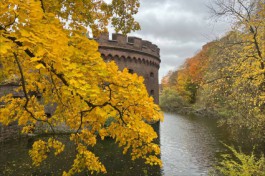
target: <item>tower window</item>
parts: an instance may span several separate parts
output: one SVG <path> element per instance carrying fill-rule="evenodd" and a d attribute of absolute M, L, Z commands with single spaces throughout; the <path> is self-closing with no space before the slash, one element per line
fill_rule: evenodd
<path fill-rule="evenodd" d="M 154 78 L 154 73 L 152 71 L 150 74 L 151 79 L 152 78 Z"/>
<path fill-rule="evenodd" d="M 150 93 L 151 96 L 154 96 L 154 90 L 151 90 Z"/>
<path fill-rule="evenodd" d="M 45 113 L 47 118 L 51 118 L 52 115 L 49 113 Z"/>
<path fill-rule="evenodd" d="M 134 70 L 132 69 L 128 69 L 128 72 L 132 74 L 134 73 Z"/>

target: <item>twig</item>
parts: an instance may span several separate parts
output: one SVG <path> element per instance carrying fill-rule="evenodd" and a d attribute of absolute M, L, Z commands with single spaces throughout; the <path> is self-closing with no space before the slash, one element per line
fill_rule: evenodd
<path fill-rule="evenodd" d="M 26 103 L 24 104 L 24 108 L 26 111 L 27 112 L 28 112 L 33 119 L 40 122 L 44 122 L 48 124 L 52 130 L 55 135 L 55 132 L 50 122 L 47 121 L 49 120 L 43 120 L 36 118 L 34 114 L 27 108 L 29 107 L 27 107 L 30 100 L 29 96 L 28 96 L 26 88 L 25 79 L 23 72 L 23 70 L 19 61 L 18 57 L 16 53 L 13 53 L 14 57 L 18 67 L 21 77 L 22 88 L 24 95 L 26 99 Z"/>

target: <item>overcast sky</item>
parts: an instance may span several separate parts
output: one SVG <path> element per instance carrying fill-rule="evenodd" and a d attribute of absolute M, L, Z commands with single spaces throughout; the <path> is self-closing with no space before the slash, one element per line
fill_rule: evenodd
<path fill-rule="evenodd" d="M 177 68 L 183 64 L 186 58 L 192 57 L 195 53 L 199 51 L 204 44 L 221 36 L 229 29 L 228 24 L 220 21 L 216 22 L 210 18 L 210 14 L 207 5 L 209 0 L 140 0 L 141 6 L 137 15 L 136 16 L 137 21 L 140 22 L 141 30 L 128 35 L 131 36 L 135 36 L 143 38 L 144 40 L 148 40 L 155 44 L 160 48 L 161 62 L 159 74 L 159 80 L 166 75 L 169 70 L 172 70 Z"/>

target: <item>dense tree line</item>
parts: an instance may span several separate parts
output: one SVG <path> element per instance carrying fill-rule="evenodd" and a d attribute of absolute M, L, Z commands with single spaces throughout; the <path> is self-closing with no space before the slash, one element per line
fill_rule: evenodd
<path fill-rule="evenodd" d="M 176 71 L 171 73 L 163 79 L 162 84 L 165 89 L 169 88 L 175 90 L 181 99 L 190 104 L 194 104 L 198 107 L 205 108 L 211 108 L 219 113 L 223 118 L 222 122 L 233 129 L 241 129 L 250 135 L 250 139 L 256 139 L 264 141 L 265 131 L 265 62 L 265 4 L 261 1 L 256 1 L 252 4 L 242 4 L 240 8 L 246 8 L 244 13 L 236 9 L 236 7 L 229 3 L 222 4 L 218 1 L 220 6 L 228 9 L 220 9 L 228 13 L 231 11 L 237 19 L 236 28 L 228 33 L 222 38 L 209 43 L 203 46 L 202 50 L 193 57 L 186 60 L 183 66 Z M 215 12 L 218 14 L 222 12 Z"/>
<path fill-rule="evenodd" d="M 218 17 L 228 17 L 234 24 L 232 30 L 220 39 L 211 42 L 205 45 L 200 52 L 193 57 L 186 60 L 183 66 L 174 72 L 166 76 L 162 82 L 164 89 L 161 99 L 161 107 L 171 109 L 174 104 L 168 101 L 168 97 L 174 96 L 176 101 L 180 101 L 183 105 L 183 101 L 191 107 L 198 109 L 206 109 L 216 113 L 219 118 L 219 123 L 229 131 L 233 139 L 239 142 L 243 145 L 247 143 L 251 145 L 258 145 L 263 146 L 265 142 L 265 19 L 265 2 L 262 0 L 249 1 L 245 0 L 231 0 L 227 1 L 221 0 L 216 0 L 211 7 L 213 14 Z M 240 175 L 246 172 L 238 170 L 233 170 L 235 174 L 225 169 L 221 171 L 227 175 Z M 264 167 L 264 161 L 261 162 L 260 168 Z M 228 160 L 222 164 L 229 166 Z M 242 159 L 244 155 L 236 153 Z M 246 175 L 255 175 L 254 173 Z"/>

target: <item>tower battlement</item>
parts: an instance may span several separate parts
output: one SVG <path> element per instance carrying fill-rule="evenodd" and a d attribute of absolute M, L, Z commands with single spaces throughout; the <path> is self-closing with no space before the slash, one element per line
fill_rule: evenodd
<path fill-rule="evenodd" d="M 115 61 L 121 71 L 126 67 L 130 73 L 137 73 L 138 75 L 143 76 L 145 80 L 144 82 L 148 91 L 150 95 L 154 97 L 154 100 L 158 105 L 159 101 L 158 71 L 159 69 L 161 60 L 160 59 L 160 50 L 157 45 L 153 44 L 149 41 L 141 39 L 142 38 L 132 37 L 120 34 L 112 34 L 112 38 L 111 40 L 108 33 L 102 33 L 99 37 L 95 39 L 99 44 L 99 51 L 102 57 L 106 62 L 111 61 Z"/>
<path fill-rule="evenodd" d="M 160 49 L 156 46 L 158 45 L 153 44 L 149 41 L 145 40 L 140 39 L 142 38 L 128 36 L 121 34 L 112 34 L 112 39 L 109 38 L 109 33 L 103 33 L 97 38 L 96 39 L 101 47 L 112 47 L 130 50 L 133 50 L 151 55 L 156 58 L 160 61 Z"/>

